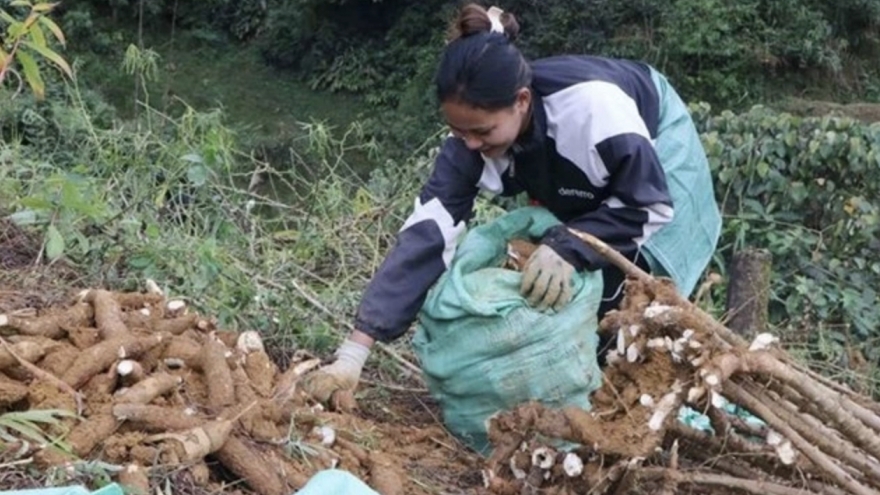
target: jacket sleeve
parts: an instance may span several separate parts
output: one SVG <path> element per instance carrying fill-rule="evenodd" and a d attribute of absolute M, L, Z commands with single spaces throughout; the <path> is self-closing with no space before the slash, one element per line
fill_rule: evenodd
<path fill-rule="evenodd" d="M 450 137 L 444 141 L 429 178 L 415 202 L 414 209 L 399 232 L 395 244 L 369 283 L 361 300 L 355 320 L 355 328 L 380 341 L 391 341 L 403 335 L 418 313 L 430 288 L 448 266 L 453 256 L 458 238 L 465 230 L 467 221 L 471 218 L 482 168 L 479 155 L 468 150 L 459 139 Z"/>
<path fill-rule="evenodd" d="M 589 98 L 583 128 L 578 130 L 585 139 L 587 154 L 593 156 L 597 171 L 590 180 L 603 182 L 608 195 L 599 207 L 548 231 L 542 241 L 579 270 L 598 270 L 610 264 L 567 230 L 571 228 L 592 234 L 631 260 L 635 258 L 642 245 L 655 233 L 673 218 L 673 202 L 667 185 L 666 176 L 644 122 L 640 116 L 635 102 L 622 92 L 607 86 L 598 86 Z"/>

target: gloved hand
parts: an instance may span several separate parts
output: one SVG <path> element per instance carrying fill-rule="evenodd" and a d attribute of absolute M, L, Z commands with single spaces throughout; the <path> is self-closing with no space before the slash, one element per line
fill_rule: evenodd
<path fill-rule="evenodd" d="M 303 390 L 316 400 L 323 403 L 328 401 L 337 390 L 354 390 L 358 384 L 363 366 L 370 352 L 370 348 L 362 344 L 346 339 L 340 346 L 336 352 L 336 360 L 329 365 L 320 368 L 304 377 L 302 383 Z"/>
<path fill-rule="evenodd" d="M 528 298 L 528 303 L 542 311 L 552 307 L 555 311 L 565 306 L 572 298 L 572 292 L 571 283 L 575 268 L 554 251 L 550 246 L 540 245 L 531 255 L 524 266 L 520 291 L 523 296 Z"/>

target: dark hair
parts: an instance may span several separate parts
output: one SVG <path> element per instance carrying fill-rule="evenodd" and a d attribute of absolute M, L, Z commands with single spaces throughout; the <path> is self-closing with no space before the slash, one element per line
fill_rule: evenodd
<path fill-rule="evenodd" d="M 449 41 L 444 50 L 435 79 L 437 95 L 440 102 L 456 100 L 481 108 L 492 110 L 503 108 L 514 104 L 518 90 L 531 84 L 532 72 L 527 61 L 512 42 L 519 33 L 519 25 L 512 14 L 504 13 L 499 17 L 504 29 L 504 34 L 491 31 L 492 25 L 486 9 L 476 4 L 468 4 L 462 8 L 450 27 Z"/>

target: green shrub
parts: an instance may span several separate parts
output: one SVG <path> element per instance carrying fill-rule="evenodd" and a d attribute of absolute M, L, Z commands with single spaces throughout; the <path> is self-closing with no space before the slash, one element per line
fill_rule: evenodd
<path fill-rule="evenodd" d="M 868 125 L 846 118 L 801 118 L 757 106 L 739 116 L 730 112 L 712 115 L 707 104 L 693 108 L 716 179 L 716 189 L 725 217 L 721 251 L 726 255 L 745 246 L 766 248 L 773 254 L 772 315 L 774 323 L 794 328 L 816 330 L 835 325 L 848 330 L 836 332 L 833 339 L 843 342 L 849 334 L 862 341 L 880 336 L 880 311 L 876 304 L 880 277 L 880 206 L 880 125 Z M 865 352 L 875 363 L 880 359 L 880 350 L 870 345 Z"/>

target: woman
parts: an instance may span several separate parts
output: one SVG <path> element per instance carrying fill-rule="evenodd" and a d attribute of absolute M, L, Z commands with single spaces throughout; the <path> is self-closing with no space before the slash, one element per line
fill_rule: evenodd
<path fill-rule="evenodd" d="M 428 290 L 449 265 L 458 238 L 472 214 L 475 197 L 481 189 L 506 196 L 526 192 L 532 201 L 551 211 L 563 224 L 547 231 L 523 269 L 521 292 L 536 308 L 558 310 L 571 299 L 570 279 L 576 270 L 602 270 L 605 290 L 599 316 L 620 304 L 623 274 L 568 231 L 568 227 L 594 235 L 646 270 L 672 277 L 682 294 L 688 295 L 713 254 L 721 226 L 706 157 L 685 105 L 659 72 L 642 63 L 588 56 L 563 56 L 527 62 L 513 43 L 519 28 L 512 15 L 470 4 L 461 9 L 452 29 L 435 78 L 438 100 L 452 134 L 443 143 L 434 168 L 394 246 L 368 286 L 360 304 L 352 334 L 338 349 L 336 361 L 307 377 L 306 388 L 319 400 L 326 400 L 337 389 L 354 389 L 374 340 L 391 341 L 405 333 L 424 301 Z"/>

